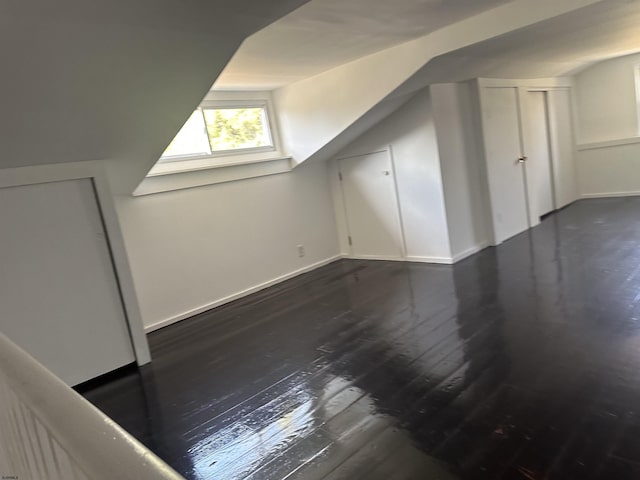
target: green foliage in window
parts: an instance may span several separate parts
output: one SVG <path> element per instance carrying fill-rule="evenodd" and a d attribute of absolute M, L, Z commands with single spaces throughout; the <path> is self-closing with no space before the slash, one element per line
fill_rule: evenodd
<path fill-rule="evenodd" d="M 224 108 L 220 109 L 203 109 L 207 132 L 212 151 L 219 151 L 259 147 L 271 145 L 265 125 L 264 110 L 260 108 Z"/>

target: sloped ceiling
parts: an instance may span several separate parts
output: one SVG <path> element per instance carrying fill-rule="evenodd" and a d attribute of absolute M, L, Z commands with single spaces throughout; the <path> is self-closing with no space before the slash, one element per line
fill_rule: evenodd
<path fill-rule="evenodd" d="M 296 162 L 327 158 L 364 128 L 392 109 L 377 106 L 398 104 L 397 100 L 429 84 L 464 80 L 477 77 L 536 78 L 565 75 L 603 59 L 640 51 L 640 4 L 639 0 L 551 1 L 515 0 L 511 2 L 401 0 L 392 4 L 381 0 L 314 0 L 247 39 L 216 82 L 216 88 L 275 88 L 275 99 L 280 111 L 283 137 Z M 404 79 L 385 93 L 382 84 L 390 85 L 404 74 Z M 480 19 L 489 26 L 492 16 L 494 28 L 476 35 L 483 28 Z M 421 59 L 423 64 L 415 71 L 410 68 Z M 512 16 L 519 8 L 521 15 Z"/>
<path fill-rule="evenodd" d="M 424 35 L 512 0 L 396 0 L 392 2 L 388 0 L 313 0 L 248 38 L 215 83 L 215 88 L 243 90 L 247 89 L 270 90 L 313 76 L 356 59 Z"/>
<path fill-rule="evenodd" d="M 63 162 L 109 159 L 117 188 L 131 191 L 153 164 L 188 115 L 199 102 L 244 38 L 304 3 L 303 0 L 98 0 L 3 0 L 0 4 L 0 45 L 2 108 L 0 119 L 0 168 Z"/>
<path fill-rule="evenodd" d="M 459 81 L 477 77 L 508 78 L 538 78 L 570 75 L 596 62 L 640 51 L 640 1 L 610 1 L 600 3 L 541 22 L 524 29 L 512 32 L 435 58 L 409 81 L 416 89 L 429 84 Z"/>
<path fill-rule="evenodd" d="M 410 83 L 415 88 L 427 85 L 422 74 L 434 58 L 501 37 L 505 38 L 513 32 L 525 31 L 551 19 L 601 3 L 611 5 L 613 0 L 515 0 L 452 24 L 418 38 L 355 60 L 307 79 L 298 81 L 275 90 L 274 97 L 278 112 L 283 140 L 286 150 L 298 164 L 310 159 L 319 160 L 328 158 L 335 150 L 334 145 L 343 144 L 352 133 L 358 131 L 354 124 L 363 120 L 375 106 L 384 100 L 407 93 L 406 85 Z"/>
<path fill-rule="evenodd" d="M 0 3 L 0 47 L 2 102 L 0 168 L 99 159 L 106 159 L 116 192 L 132 192 L 247 36 L 269 25 L 247 40 L 224 73 L 219 85 L 256 87 L 283 85 L 274 95 L 282 109 L 285 135 L 296 161 L 325 157 L 373 121 L 400 101 L 391 101 L 427 84 L 483 76 L 523 77 L 548 76 L 566 72 L 603 58 L 638 50 L 639 0 L 351 0 L 211 0 L 5 0 Z"/>

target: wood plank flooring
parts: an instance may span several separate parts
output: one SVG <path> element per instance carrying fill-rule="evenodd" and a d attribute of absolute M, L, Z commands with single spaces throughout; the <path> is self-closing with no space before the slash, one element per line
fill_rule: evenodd
<path fill-rule="evenodd" d="M 545 219 L 539 227 L 450 267 L 411 263 L 343 260 L 149 335 L 153 364 L 83 391 L 85 396 L 189 479 L 443 479 L 582 479 L 624 480 L 640 478 L 640 198 L 583 200 Z"/>

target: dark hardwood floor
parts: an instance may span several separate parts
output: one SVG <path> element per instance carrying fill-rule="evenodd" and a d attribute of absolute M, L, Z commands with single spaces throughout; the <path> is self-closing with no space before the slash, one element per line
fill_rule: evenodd
<path fill-rule="evenodd" d="M 593 479 L 620 480 L 640 478 L 640 197 L 581 201 L 545 219 L 540 226 L 450 267 L 398 262 L 341 261 L 149 335 L 154 363 L 84 392 L 85 396 L 189 479 L 492 479 Z"/>

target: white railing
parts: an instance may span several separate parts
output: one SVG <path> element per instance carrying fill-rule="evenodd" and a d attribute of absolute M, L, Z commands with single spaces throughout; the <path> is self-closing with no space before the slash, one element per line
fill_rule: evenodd
<path fill-rule="evenodd" d="M 184 480 L 182 477 L 103 413 L 70 388 L 29 355 L 0 333 L 0 478 L 26 480 L 99 480 L 103 479 L 160 480 Z"/>

